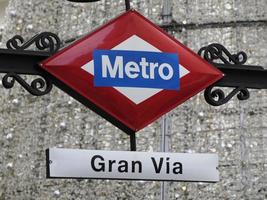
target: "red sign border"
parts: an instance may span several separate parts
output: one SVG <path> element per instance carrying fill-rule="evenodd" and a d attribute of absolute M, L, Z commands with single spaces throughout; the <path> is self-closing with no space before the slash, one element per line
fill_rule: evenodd
<path fill-rule="evenodd" d="M 137 12 L 132 10 L 130 10 L 97 29 L 88 35 L 75 42 L 40 64 L 41 66 L 55 77 L 54 82 L 61 89 L 98 114 L 106 119 L 125 132 L 131 134 L 143 128 L 161 116 L 196 94 L 222 77 L 222 73 L 196 54 L 172 37 L 168 35 L 162 30 Z M 109 37 L 118 40 L 111 43 L 105 43 L 104 45 L 106 49 L 111 49 L 122 41 L 125 40 L 134 34 L 138 36 L 138 35 L 164 52 L 168 52 L 173 53 L 173 51 L 179 53 L 180 63 L 188 69 L 189 68 L 185 62 L 191 62 L 191 64 L 199 66 L 199 71 L 190 71 L 191 75 L 189 76 L 185 76 L 181 81 L 181 86 L 190 81 L 196 81 L 202 84 L 200 88 L 195 84 L 191 84 L 191 88 L 181 87 L 179 93 L 172 91 L 164 90 L 154 95 L 153 98 L 147 100 L 137 105 L 137 106 L 126 97 L 113 88 L 104 87 L 96 89 L 92 87 L 89 90 L 95 94 L 100 93 L 102 98 L 94 99 L 88 98 L 88 94 L 86 94 L 86 90 L 80 91 L 76 86 L 83 88 L 84 81 L 92 85 L 93 80 L 93 76 L 81 69 L 80 75 L 69 82 L 64 80 L 64 78 L 69 76 L 64 70 L 59 74 L 55 66 L 66 66 L 62 60 L 60 65 L 60 59 L 57 60 L 58 63 L 53 63 L 53 59 L 60 57 L 65 52 L 78 46 L 84 48 L 96 48 L 92 43 L 98 39 L 96 35 L 104 29 L 108 29 L 109 25 L 116 23 L 117 27 L 119 20 L 124 28 L 123 33 L 122 30 L 117 31 L 115 38 L 114 33 L 109 35 L 105 35 L 105 39 L 108 41 Z M 103 106 L 103 100 L 106 104 L 106 96 L 104 93 L 112 94 L 113 101 L 120 102 L 120 106 L 126 108 L 119 114 L 117 110 L 112 109 L 112 103 L 107 107 Z M 83 64 L 77 64 L 81 67 L 92 59 L 92 55 L 88 55 Z M 140 27 L 140 30 L 134 29 L 127 30 L 128 25 Z M 81 45 L 81 43 L 86 40 L 93 40 L 86 45 Z M 120 117 L 120 115 L 127 116 L 127 114 L 130 116 L 126 119 Z M 164 40 L 168 40 L 170 44 L 166 45 Z M 163 100 L 169 98 L 169 103 Z M 159 101 L 161 106 L 156 107 Z M 97 48 L 101 47 L 101 45 L 97 44 Z M 201 74 L 201 80 L 197 80 Z M 71 81 L 75 81 L 75 85 L 72 84 Z M 195 59 L 191 60 L 192 55 Z M 160 37 L 163 39 L 155 39 Z M 189 57 L 189 61 L 185 59 Z M 147 118 L 146 121 L 142 119 Z M 116 30 L 108 30 L 112 31 Z"/>

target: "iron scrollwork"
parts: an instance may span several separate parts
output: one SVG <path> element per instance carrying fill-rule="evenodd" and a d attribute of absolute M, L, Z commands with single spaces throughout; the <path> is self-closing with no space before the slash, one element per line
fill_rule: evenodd
<path fill-rule="evenodd" d="M 213 43 L 205 47 L 203 47 L 199 50 L 198 54 L 204 58 L 206 60 L 211 63 L 218 63 L 215 61 L 223 62 L 224 64 L 235 65 L 243 65 L 247 61 L 247 57 L 246 53 L 242 51 L 237 53 L 238 54 L 232 54 L 222 45 L 217 43 Z"/>
<path fill-rule="evenodd" d="M 5 75 L 2 80 L 2 85 L 7 89 L 9 89 L 13 87 L 15 82 L 15 80 L 25 89 L 31 94 L 35 96 L 41 96 L 47 94 L 51 91 L 52 87 L 52 84 L 50 80 L 45 77 L 42 76 L 42 78 L 37 78 L 32 81 L 31 84 L 29 84 L 19 75 L 13 72 L 10 72 Z"/>
<path fill-rule="evenodd" d="M 219 64 L 221 63 L 226 65 L 229 67 L 233 66 L 237 66 L 242 67 L 243 63 L 244 65 L 247 60 L 247 56 L 246 53 L 242 51 L 237 53 L 238 54 L 231 54 L 225 47 L 220 44 L 216 43 L 209 45 L 200 49 L 198 53 L 201 56 L 206 60 L 212 64 Z M 212 85 L 205 89 L 204 95 L 206 102 L 213 106 L 218 106 L 222 105 L 226 103 L 236 95 L 239 100 L 247 100 L 250 96 L 250 94 L 247 88 L 243 86 L 242 85 L 234 88 L 229 94 L 225 95 L 225 92 L 221 89 L 216 89 L 216 85 Z"/>
<path fill-rule="evenodd" d="M 46 52 L 51 55 L 57 52 L 60 48 L 61 43 L 59 38 L 56 34 L 48 32 L 45 32 L 38 34 L 33 37 L 29 40 L 25 42 L 22 36 L 17 35 L 7 41 L 6 45 L 8 50 L 13 50 L 17 53 L 23 52 L 27 54 L 31 55 L 31 52 L 27 50 L 30 47 L 35 44 L 36 48 L 41 51 Z M 43 75 L 37 74 L 35 75 L 41 76 L 41 78 L 36 78 L 29 84 L 17 73 L 11 69 L 2 79 L 2 83 L 5 88 L 9 89 L 13 87 L 16 81 L 25 89 L 31 94 L 35 96 L 41 96 L 49 93 L 52 88 L 52 84 L 50 80 Z M 28 67 L 34 67 L 33 65 Z"/>
<path fill-rule="evenodd" d="M 224 91 L 220 89 L 215 89 L 215 86 L 211 86 L 207 88 L 206 88 L 204 92 L 204 95 L 206 102 L 213 106 L 218 106 L 222 105 L 226 103 L 233 97 L 237 94 L 237 98 L 240 100 L 247 100 L 250 96 L 250 94 L 247 88 L 241 87 L 237 87 L 233 90 L 226 96 L 225 95 Z"/>
<path fill-rule="evenodd" d="M 60 40 L 58 36 L 56 34 L 48 32 L 44 32 L 39 34 L 38 34 L 31 38 L 29 41 L 25 42 L 24 38 L 19 35 L 14 36 L 14 37 L 7 41 L 6 45 L 8 49 L 17 50 L 24 50 L 28 48 L 32 45 L 35 44 L 36 48 L 42 51 L 47 50 L 48 50 L 48 52 L 52 54 L 58 51 L 60 47 Z"/>

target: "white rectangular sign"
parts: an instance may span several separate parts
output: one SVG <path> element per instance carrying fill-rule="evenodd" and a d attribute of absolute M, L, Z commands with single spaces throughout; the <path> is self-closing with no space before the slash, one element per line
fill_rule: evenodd
<path fill-rule="evenodd" d="M 108 179 L 142 180 L 190 181 L 213 182 L 219 181 L 218 162 L 218 155 L 216 154 L 179 153 L 144 152 L 118 151 L 79 150 L 75 149 L 52 148 L 47 151 L 47 177 L 52 178 L 85 178 Z"/>

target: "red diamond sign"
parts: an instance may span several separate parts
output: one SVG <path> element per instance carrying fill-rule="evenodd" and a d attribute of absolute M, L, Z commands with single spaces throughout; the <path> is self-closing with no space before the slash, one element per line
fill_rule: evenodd
<path fill-rule="evenodd" d="M 137 12 L 132 10 L 123 14 L 79 40 L 59 52 L 41 63 L 40 66 L 54 77 L 56 85 L 127 133 L 133 133 L 143 128 L 188 99 L 221 78 L 223 74 L 200 57 Z"/>

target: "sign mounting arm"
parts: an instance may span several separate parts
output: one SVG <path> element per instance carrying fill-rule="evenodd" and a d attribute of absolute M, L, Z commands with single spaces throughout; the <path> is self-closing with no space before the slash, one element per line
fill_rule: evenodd
<path fill-rule="evenodd" d="M 61 43 L 60 39 L 53 33 L 45 32 L 35 36 L 28 41 L 24 42 L 24 39 L 20 36 L 15 36 L 7 42 L 7 49 L 0 49 L 0 73 L 5 73 L 6 75 L 3 79 L 3 86 L 8 89 L 12 88 L 15 80 L 25 88 L 29 92 L 34 95 L 39 96 L 47 94 L 52 90 L 52 84 L 50 78 L 37 65 L 40 61 L 44 60 L 52 55 L 59 50 Z M 249 98 L 249 93 L 247 89 L 267 89 L 267 70 L 260 66 L 244 65 L 247 59 L 247 56 L 243 51 L 236 54 L 230 54 L 228 50 L 224 46 L 215 43 L 202 48 L 198 52 L 203 58 L 215 66 L 225 74 L 225 76 L 214 84 L 206 89 L 204 94 L 207 102 L 208 103 L 214 106 L 219 106 L 226 103 L 237 94 L 238 100 L 245 100 Z M 38 87 L 34 88 L 31 86 L 37 83 L 27 84 L 18 74 L 35 75 L 39 75 L 44 79 L 44 83 L 40 83 L 44 90 L 41 91 Z M 235 89 L 228 95 L 225 95 L 221 89 L 215 89 L 215 87 L 231 87 Z M 35 45 L 39 51 L 31 51 L 26 49 L 35 44 Z M 47 89 L 44 89 L 46 84 Z"/>
<path fill-rule="evenodd" d="M 223 78 L 207 88 L 204 93 L 205 100 L 211 105 L 216 106 L 222 105 L 226 103 L 236 95 L 239 100 L 247 100 L 250 96 L 248 89 L 267 89 L 267 70 L 261 66 L 245 65 L 247 58 L 247 54 L 242 51 L 235 54 L 231 54 L 222 44 L 214 43 L 204 47 L 199 50 L 198 54 L 210 63 L 215 66 L 225 74 Z M 227 96 L 222 89 L 218 89 L 218 87 L 227 87 L 234 88 Z"/>
<path fill-rule="evenodd" d="M 25 41 L 21 36 L 17 35 L 6 42 L 7 49 L 0 49 L 0 73 L 4 73 L 6 74 L 2 79 L 2 83 L 5 88 L 9 89 L 13 87 L 16 81 L 18 83 L 31 94 L 35 96 L 41 96 L 47 94 L 51 91 L 52 87 L 52 82 L 41 69 L 37 66 L 39 62 L 47 58 L 59 50 L 61 42 L 57 35 L 53 33 L 48 32 L 44 32 L 34 36 L 34 37 L 27 41 Z M 41 77 L 35 79 L 29 84 L 20 76 L 21 74 L 28 75 L 37 75 Z M 26 50 L 31 46 L 35 46 L 39 51 Z"/>
<path fill-rule="evenodd" d="M 131 8 L 130 4 L 130 0 L 125 0 L 126 11 L 130 10 Z"/>

